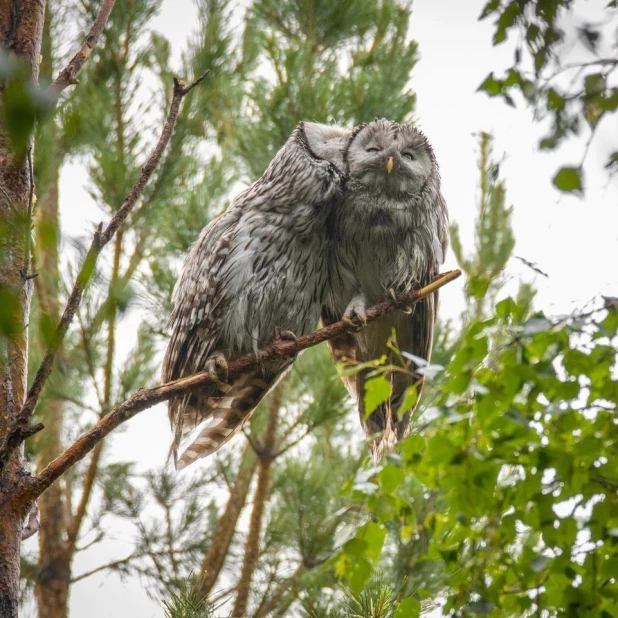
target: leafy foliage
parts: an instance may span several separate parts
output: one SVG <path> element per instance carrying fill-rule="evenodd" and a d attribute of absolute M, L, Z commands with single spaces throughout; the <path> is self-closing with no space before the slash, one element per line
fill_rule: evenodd
<path fill-rule="evenodd" d="M 430 566 L 442 573 L 441 583 L 447 615 L 528 616 L 542 611 L 548 616 L 615 616 L 618 587 L 613 566 L 618 559 L 618 546 L 615 541 L 618 478 L 613 464 L 618 446 L 618 424 L 615 419 L 618 388 L 615 372 L 618 314 L 613 308 L 584 320 L 551 321 L 541 314 L 522 320 L 523 308 L 509 297 L 497 304 L 493 317 L 470 326 L 460 348 L 440 382 L 441 397 L 436 403 L 437 415 L 422 435 L 413 435 L 401 444 L 398 454 L 372 470 L 371 490 L 360 493 L 369 520 L 343 548 L 336 562 L 352 591 L 359 594 L 372 574 L 372 566 L 380 556 L 388 561 L 388 546 L 409 543 L 420 536 L 426 539 L 424 550 L 408 565 L 411 571 Z M 428 494 L 438 496 L 431 513 L 418 519 L 419 497 L 408 481 L 412 477 Z M 496 326 L 511 334 L 511 341 L 495 349 L 491 368 L 485 362 Z M 413 597 L 421 600 L 428 589 L 424 581 Z M 395 537 L 383 542 L 387 529 Z M 375 530 L 366 541 L 369 524 Z"/>
<path fill-rule="evenodd" d="M 583 192 L 582 168 L 591 144 L 600 126 L 610 126 L 618 107 L 618 83 L 615 78 L 615 72 L 618 67 L 618 47 L 615 37 L 618 9 L 613 1 L 606 5 L 603 18 L 594 24 L 573 17 L 582 3 L 571 0 L 516 1 L 490 0 L 484 8 L 479 19 L 495 18 L 494 45 L 502 44 L 510 34 L 516 36 L 514 63 L 501 78 L 491 73 L 479 87 L 491 97 L 500 97 L 508 104 L 514 106 L 518 95 L 534 109 L 537 121 L 550 120 L 552 130 L 538 142 L 541 149 L 553 150 L 571 137 L 587 134 L 582 160 L 578 165 L 562 167 L 553 179 L 554 186 L 563 192 Z M 616 153 L 610 153 L 606 168 L 611 171 L 615 168 Z"/>

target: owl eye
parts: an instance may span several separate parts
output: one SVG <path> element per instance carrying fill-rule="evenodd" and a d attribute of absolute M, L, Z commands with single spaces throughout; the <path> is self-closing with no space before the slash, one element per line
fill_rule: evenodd
<path fill-rule="evenodd" d="M 411 161 L 412 161 L 416 158 L 415 157 L 412 153 L 406 152 L 401 155 L 405 158 L 406 158 Z"/>
<path fill-rule="evenodd" d="M 374 153 L 379 152 L 379 149 L 374 147 L 373 147 L 365 149 L 367 150 L 365 151 L 369 153 Z"/>

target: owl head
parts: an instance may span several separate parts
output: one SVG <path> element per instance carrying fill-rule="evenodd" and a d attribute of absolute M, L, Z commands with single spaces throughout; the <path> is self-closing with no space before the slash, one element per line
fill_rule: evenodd
<path fill-rule="evenodd" d="M 328 161 L 336 166 L 338 170 L 343 173 L 344 169 L 343 154 L 352 131 L 333 125 L 328 125 L 304 121 L 301 124 L 309 150 L 310 150 L 315 157 Z"/>
<path fill-rule="evenodd" d="M 384 119 L 376 119 L 357 128 L 351 137 L 344 155 L 350 179 L 374 191 L 395 196 L 415 196 L 421 193 L 424 187 L 431 178 L 438 175 L 438 168 L 433 150 L 425 136 L 417 129 L 408 125 L 403 125 Z"/>

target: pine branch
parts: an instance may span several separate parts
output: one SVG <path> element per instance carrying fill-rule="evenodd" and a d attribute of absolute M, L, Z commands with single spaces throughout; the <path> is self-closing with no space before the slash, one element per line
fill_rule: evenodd
<path fill-rule="evenodd" d="M 150 388 L 138 390 L 132 397 L 117 406 L 106 416 L 100 420 L 35 477 L 25 480 L 23 490 L 25 497 L 33 499 L 38 496 L 69 469 L 84 457 L 113 430 L 140 412 L 172 397 L 190 392 L 203 387 L 217 384 L 215 379 L 211 378 L 209 372 L 205 371 L 194 375 Z M 277 341 L 261 350 L 260 362 L 264 363 L 272 359 L 293 357 L 299 352 L 351 331 L 350 325 L 342 320 L 298 338 L 296 342 L 292 341 Z M 418 302 L 461 275 L 461 271 L 455 270 L 440 275 L 426 286 L 402 298 L 397 302 L 391 300 L 375 305 L 367 310 L 367 324 L 398 309 L 402 304 L 408 306 Z M 230 362 L 228 368 L 228 379 L 232 379 L 258 367 L 258 360 L 253 353 Z"/>
<path fill-rule="evenodd" d="M 137 560 L 148 557 L 168 557 L 170 553 L 168 549 L 156 552 L 146 551 L 137 551 L 132 553 L 124 558 L 112 561 L 101 565 L 71 578 L 71 584 L 75 583 L 103 571 L 116 569 L 123 566 L 128 565 Z M 175 550 L 172 553 L 181 557 L 191 550 L 199 549 L 200 545 L 193 545 L 181 550 Z"/>
<path fill-rule="evenodd" d="M 33 426 L 28 425 L 47 379 L 51 373 L 56 355 L 62 344 L 71 323 L 79 307 L 85 290 L 93 276 L 97 259 L 102 250 L 110 241 L 124 222 L 142 194 L 148 182 L 159 163 L 173 130 L 183 98 L 207 76 L 210 71 L 206 72 L 187 87 L 181 79 L 174 78 L 173 95 L 168 114 L 158 141 L 135 183 L 123 203 L 104 230 L 101 223 L 95 233 L 90 247 L 82 265 L 58 326 L 52 343 L 48 349 L 38 370 L 25 402 L 0 447 L 0 467 L 6 462 L 14 451 L 26 438 L 43 429 L 41 424 Z"/>
<path fill-rule="evenodd" d="M 56 97 L 60 95 L 62 91 L 70 85 L 74 85 L 80 83 L 76 76 L 90 56 L 98 41 L 106 25 L 116 0 L 103 0 L 96 18 L 81 47 L 71 59 L 67 65 L 59 74 L 52 84 L 50 90 Z"/>

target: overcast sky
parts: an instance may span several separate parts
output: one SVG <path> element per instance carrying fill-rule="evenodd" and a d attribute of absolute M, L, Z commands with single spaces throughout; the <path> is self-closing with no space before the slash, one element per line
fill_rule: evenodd
<path fill-rule="evenodd" d="M 476 135 L 481 130 L 495 134 L 495 157 L 504 159 L 500 172 L 506 183 L 508 202 L 514 206 L 513 224 L 517 243 L 515 254 L 537 264 L 549 277 L 536 280 L 538 292 L 536 306 L 550 313 L 564 313 L 580 307 L 601 294 L 618 296 L 618 189 L 602 169 L 611 145 L 615 148 L 618 131 L 618 118 L 602 126 L 604 131 L 594 143 L 588 158 L 585 201 L 562 195 L 552 188 L 550 180 L 560 165 L 577 163 L 581 155 L 582 143 L 574 143 L 557 153 L 539 153 L 536 149 L 540 128 L 533 124 L 531 113 L 520 108 L 516 110 L 475 90 L 490 70 L 499 72 L 513 60 L 510 46 L 491 47 L 492 22 L 476 22 L 484 3 L 480 0 L 415 0 L 411 36 L 418 42 L 421 60 L 413 72 L 411 84 L 417 95 L 417 123 L 433 144 L 441 168 L 444 192 L 452 220 L 458 223 L 466 240 L 470 240 L 477 200 Z M 71 587 L 71 610 L 73 618 L 162 618 L 162 608 L 148 599 L 138 580 L 121 581 L 114 574 L 91 577 Z M 138 460 L 141 469 L 162 465 L 168 452 L 169 428 L 163 405 L 137 415 L 113 441 L 107 460 Z M 66 236 L 83 236 L 100 217 L 85 190 L 86 172 L 75 164 L 64 169 L 60 186 L 63 231 Z M 197 21 L 192 0 L 167 0 L 154 24 L 171 42 L 174 55 L 177 59 Z M 131 545 L 121 529 L 117 532 L 119 539 L 77 556 L 75 574 L 130 553 Z M 460 283 L 447 286 L 441 293 L 441 311 L 455 317 L 462 309 Z M 593 22 L 606 2 L 597 0 L 579 4 L 587 9 L 586 19 Z M 510 275 L 532 279 L 533 273 L 517 262 L 508 269 Z M 124 326 L 128 334 L 141 320 L 135 313 L 126 319 Z M 446 268 L 456 267 L 453 256 L 448 256 Z M 36 539 L 30 540 L 25 548 L 36 546 Z M 126 350 L 133 342 L 126 336 Z"/>

